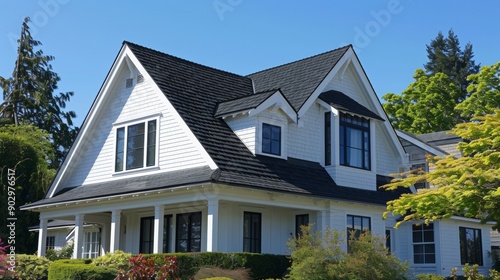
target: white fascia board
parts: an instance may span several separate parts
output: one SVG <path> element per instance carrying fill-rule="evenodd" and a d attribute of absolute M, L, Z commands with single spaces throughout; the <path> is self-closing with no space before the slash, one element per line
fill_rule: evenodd
<path fill-rule="evenodd" d="M 480 219 L 470 218 L 458 216 L 451 216 L 449 219 L 453 220 L 469 222 L 473 223 L 482 224 L 481 220 Z M 485 223 L 486 225 L 490 225 L 491 226 L 497 224 L 494 222 L 490 221 Z"/>
<path fill-rule="evenodd" d="M 84 139 L 88 132 L 99 110 L 103 103 L 105 95 L 114 84 L 115 82 L 115 78 L 124 62 L 126 56 L 125 51 L 127 47 L 123 45 L 118 54 L 95 99 L 90 109 L 85 118 L 78 134 L 75 140 L 57 173 L 45 197 L 46 198 L 52 197 L 57 191 L 60 183 L 75 155 L 77 151 L 82 144 L 82 139 Z"/>
<path fill-rule="evenodd" d="M 351 56 L 354 54 L 352 50 L 352 45 L 344 54 L 340 60 L 337 63 L 330 71 L 317 87 L 315 90 L 309 97 L 303 105 L 298 112 L 298 119 L 305 114 L 309 108 L 316 100 L 337 73 L 343 68 L 345 64 L 351 62 Z"/>
<path fill-rule="evenodd" d="M 84 139 L 91 129 L 98 112 L 103 105 L 105 98 L 116 81 L 116 77 L 124 63 L 129 71 L 134 65 L 138 72 L 142 74 L 145 80 L 150 81 L 153 89 L 155 93 L 160 94 L 166 98 L 162 98 L 164 105 L 171 111 L 176 113 L 172 114 L 176 120 L 183 128 L 191 140 L 201 153 L 211 169 L 213 170 L 218 168 L 214 161 L 209 155 L 193 133 L 170 102 L 135 56 L 128 46 L 125 43 L 120 50 L 102 86 L 83 123 L 79 133 L 68 153 L 45 197 L 50 199 L 57 191 L 61 181 L 82 143 L 82 139 Z"/>
<path fill-rule="evenodd" d="M 335 115 L 338 116 L 339 114 L 339 110 L 338 110 L 329 104 L 325 102 L 320 99 L 316 99 L 318 100 L 316 101 L 320 106 L 325 108 L 326 110 L 331 112 Z M 366 118 L 365 116 L 362 117 Z"/>
<path fill-rule="evenodd" d="M 283 111 L 288 118 L 294 122 L 297 122 L 297 114 L 281 92 L 282 91 L 278 90 L 253 110 L 250 111 L 249 116 L 254 116 L 267 109 L 271 107 L 276 106 Z"/>
<path fill-rule="evenodd" d="M 409 142 L 422 149 L 427 151 L 427 152 L 436 156 L 442 157 L 446 157 L 448 155 L 447 154 L 425 143 L 399 130 L 396 130 L 396 132 L 397 136 Z"/>

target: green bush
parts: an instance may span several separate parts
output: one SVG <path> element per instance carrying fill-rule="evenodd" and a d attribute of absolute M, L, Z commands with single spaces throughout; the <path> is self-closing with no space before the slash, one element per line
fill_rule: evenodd
<path fill-rule="evenodd" d="M 118 250 L 112 253 L 108 252 L 103 256 L 99 256 L 93 260 L 93 264 L 97 265 L 98 266 L 103 266 L 111 268 L 127 270 L 130 268 L 130 259 L 132 256 L 130 253 L 126 253 L 122 251 Z"/>
<path fill-rule="evenodd" d="M 430 274 L 419 274 L 415 277 L 419 280 L 445 280 L 446 278 L 440 275 Z"/>
<path fill-rule="evenodd" d="M 48 277 L 48 271 L 51 261 L 44 257 L 39 257 L 35 255 L 16 255 L 16 266 L 15 270 L 16 272 L 16 276 L 20 279 L 33 280 L 46 280 Z"/>
<path fill-rule="evenodd" d="M 58 250 L 50 249 L 46 251 L 45 257 L 51 261 L 53 261 L 61 259 L 71 259 L 73 254 L 73 249 L 74 247 L 72 243 L 67 243 L 61 248 L 63 249 Z"/>
<path fill-rule="evenodd" d="M 116 269 L 98 266 L 91 264 L 91 260 L 79 259 L 74 260 L 61 260 L 55 261 L 49 266 L 48 280 L 61 280 L 63 279 L 68 280 L 113 280 L 119 272 Z"/>
<path fill-rule="evenodd" d="M 225 269 L 217 267 L 203 267 L 193 276 L 194 280 L 209 279 L 220 279 L 243 280 L 247 280 L 251 279 L 249 269 L 240 268 L 236 269 Z"/>
<path fill-rule="evenodd" d="M 345 252 L 341 245 L 345 243 L 340 232 L 327 229 L 323 235 L 321 232 L 309 233 L 310 227 L 304 227 L 302 233 L 299 237 L 288 244 L 292 252 L 291 256 L 292 262 L 288 279 L 348 279 L 352 280 L 371 279 L 390 279 L 399 280 L 408 279 L 408 274 L 409 266 L 392 255 L 388 254 L 385 244 L 385 238 L 372 237 L 369 232 L 362 233 L 356 238 L 354 238 L 355 234 L 351 234 L 352 238 L 348 240 L 349 252 Z"/>

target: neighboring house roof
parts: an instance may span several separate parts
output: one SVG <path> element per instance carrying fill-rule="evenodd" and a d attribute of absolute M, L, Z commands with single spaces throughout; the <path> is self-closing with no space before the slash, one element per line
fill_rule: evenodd
<path fill-rule="evenodd" d="M 251 74 L 247 76 L 253 80 L 255 84 L 255 91 L 264 91 L 275 88 L 280 88 L 285 96 L 290 102 L 294 109 L 298 112 L 307 100 L 328 74 L 339 61 L 345 53 L 350 47 L 350 45 L 297 61 L 286 64 Z"/>
<path fill-rule="evenodd" d="M 444 157 L 448 154 L 447 153 L 438 147 L 429 144 L 422 140 L 416 135 L 405 131 L 399 130 L 395 130 L 398 137 L 409 142 L 410 143 L 433 155 Z"/>
<path fill-rule="evenodd" d="M 400 197 L 400 192 L 374 191 L 338 186 L 327 172 L 319 163 L 290 158 L 286 160 L 253 154 L 230 128 L 223 119 L 215 117 L 225 112 L 251 108 L 259 104 L 274 93 L 278 87 L 283 87 L 285 97 L 297 110 L 329 72 L 349 47 L 342 48 L 306 59 L 254 74 L 246 77 L 204 66 L 128 42 L 124 42 L 171 103 L 218 167 L 215 173 L 205 169 L 199 169 L 167 173 L 79 186 L 68 191 L 23 207 L 26 209 L 48 204 L 60 203 L 93 197 L 103 197 L 206 181 L 278 191 L 385 205 L 387 201 Z M 253 93 L 253 84 L 250 78 L 255 79 L 255 88 L 260 89 L 276 89 L 258 94 Z M 365 110 L 356 105 L 350 109 L 357 111 Z M 263 79 L 269 75 L 269 80 Z M 355 105 L 349 100 L 348 104 Z"/>
<path fill-rule="evenodd" d="M 360 115 L 379 120 L 383 121 L 385 120 L 378 115 L 346 95 L 344 93 L 334 90 L 330 90 L 320 94 L 319 98 L 333 107 L 339 110 L 348 112 Z"/>

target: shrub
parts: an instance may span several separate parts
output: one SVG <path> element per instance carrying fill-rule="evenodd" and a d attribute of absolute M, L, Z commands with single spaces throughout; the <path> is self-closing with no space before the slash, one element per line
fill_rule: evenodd
<path fill-rule="evenodd" d="M 112 253 L 108 252 L 103 256 L 99 256 L 93 260 L 93 264 L 97 265 L 98 266 L 103 266 L 118 269 L 116 270 L 124 269 L 122 270 L 127 270 L 130 268 L 130 264 L 129 259 L 133 256 L 129 253 L 126 253 L 122 251 L 118 250 Z"/>
<path fill-rule="evenodd" d="M 74 247 L 72 243 L 67 243 L 61 248 L 63 249 L 58 250 L 50 249 L 46 251 L 45 257 L 51 261 L 53 261 L 61 259 L 71 259 L 73 254 Z"/>
<path fill-rule="evenodd" d="M 44 257 L 39 257 L 35 255 L 17 255 L 16 258 L 17 263 L 16 264 L 16 275 L 19 279 L 34 280 L 46 280 L 48 277 L 48 272 L 51 261 Z"/>
<path fill-rule="evenodd" d="M 320 232 L 310 233 L 310 227 L 304 227 L 300 236 L 292 241 L 288 244 L 292 252 L 291 256 L 292 262 L 288 279 L 396 279 L 408 279 L 408 265 L 392 255 L 388 254 L 385 244 L 385 239 L 372 236 L 369 232 L 361 233 L 358 238 L 354 238 L 355 234 L 351 234 L 352 238 L 348 240 L 349 248 L 349 252 L 345 252 L 342 248 L 344 241 L 340 233 L 326 228 L 325 235 Z"/>
<path fill-rule="evenodd" d="M 419 274 L 415 277 L 419 280 L 445 280 L 446 278 L 440 275 L 430 274 Z"/>
<path fill-rule="evenodd" d="M 14 273 L 10 270 L 8 269 L 11 267 L 9 263 L 9 256 L 5 253 L 9 246 L 10 245 L 3 245 L 2 239 L 0 237 L 0 279 L 10 279 L 14 277 Z"/>
<path fill-rule="evenodd" d="M 129 279 L 134 280 L 147 280 L 151 279 L 164 280 L 171 280 L 178 279 L 179 270 L 177 264 L 177 259 L 175 256 L 171 257 L 165 257 L 164 261 L 165 263 L 161 266 L 155 263 L 155 259 L 151 256 L 146 257 L 140 254 L 136 257 L 130 258 L 130 269 L 127 271 L 121 270 L 116 279 L 119 280 L 125 280 Z"/>
<path fill-rule="evenodd" d="M 209 279 L 222 279 L 243 280 L 247 280 L 251 279 L 249 269 L 237 268 L 239 269 L 225 269 L 217 267 L 203 267 L 193 276 L 194 280 Z"/>
<path fill-rule="evenodd" d="M 59 260 L 54 262 L 50 265 L 49 269 L 48 280 L 72 279 L 76 279 L 103 280 L 114 280 L 118 272 L 116 269 L 108 268 L 91 264 L 91 260 L 79 259 L 74 260 Z"/>

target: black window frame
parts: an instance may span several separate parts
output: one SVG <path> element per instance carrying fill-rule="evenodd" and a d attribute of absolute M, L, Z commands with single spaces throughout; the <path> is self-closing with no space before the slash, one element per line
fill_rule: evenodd
<path fill-rule="evenodd" d="M 303 226 L 308 226 L 309 224 L 309 214 L 300 214 L 295 216 L 295 236 L 298 237 L 302 233 L 301 228 Z"/>
<path fill-rule="evenodd" d="M 46 251 L 50 250 L 54 250 L 55 248 L 55 236 L 47 236 L 46 239 Z"/>
<path fill-rule="evenodd" d="M 261 253 L 262 235 L 262 213 L 245 211 L 243 215 L 243 252 Z"/>
<path fill-rule="evenodd" d="M 154 216 L 148 216 L 146 217 L 142 217 L 140 221 L 140 228 L 139 253 L 148 254 L 152 254 L 154 249 Z M 163 250 L 163 253 L 168 253 L 170 248 L 169 239 L 171 236 L 170 228 L 173 215 L 168 214 L 164 215 L 163 234 L 163 242 L 162 246 Z M 149 236 L 144 236 L 143 228 L 146 221 L 149 221 Z M 148 241 L 143 239 L 148 238 Z"/>
<path fill-rule="evenodd" d="M 436 255 L 435 232 L 434 223 L 425 224 L 423 223 L 421 224 L 412 224 L 412 235 L 413 257 L 413 262 L 416 264 L 436 264 Z"/>
<path fill-rule="evenodd" d="M 278 156 L 281 156 L 282 144 L 282 137 L 283 139 L 282 131 L 282 127 L 278 125 L 275 125 L 267 123 L 262 123 L 262 132 L 261 134 L 262 138 L 262 142 L 261 149 L 262 153 Z M 272 138 L 274 134 L 275 135 L 275 130 L 278 130 L 279 139 Z M 266 130 L 270 130 L 267 134 L 269 135 L 269 137 L 265 137 L 266 135 Z M 278 145 L 277 152 L 272 152 L 277 149 L 275 149 L 275 145 Z M 265 144 L 269 143 L 269 145 Z"/>
<path fill-rule="evenodd" d="M 202 226 L 202 212 L 194 212 L 190 213 L 185 213 L 177 214 L 176 219 L 176 231 L 175 252 L 201 252 Z M 186 237 L 181 238 L 181 234 L 180 230 L 182 230 L 183 226 L 186 221 L 187 223 L 187 228 Z M 185 249 L 181 244 L 184 240 L 186 242 Z"/>
<path fill-rule="evenodd" d="M 483 267 L 482 240 L 481 229 L 465 227 L 459 227 L 460 252 L 461 264 L 464 265 L 468 263 L 472 265 L 476 264 Z M 467 232 L 472 233 L 472 240 L 468 239 Z M 466 243 L 470 246 L 465 246 Z"/>
<path fill-rule="evenodd" d="M 366 170 L 371 170 L 371 144 L 370 121 L 369 119 L 344 113 L 340 113 L 339 130 L 339 137 L 340 165 L 355 168 Z M 361 143 L 361 147 L 355 147 L 351 144 L 347 143 L 348 137 L 348 132 L 351 130 L 361 131 Z M 351 153 L 351 150 L 361 152 L 361 165 L 357 166 L 350 162 L 349 154 Z"/>
<path fill-rule="evenodd" d="M 352 234 L 354 234 L 354 238 L 356 239 L 360 236 L 362 232 L 371 231 L 371 217 L 365 216 L 347 214 L 346 216 L 346 220 L 347 242 L 347 248 L 349 252 L 349 245 L 351 238 Z M 360 228 L 356 228 L 356 220 L 360 220 Z"/>
<path fill-rule="evenodd" d="M 120 172 L 144 168 L 154 166 L 156 165 L 156 157 L 158 149 L 157 144 L 158 123 L 157 119 L 151 119 L 142 122 L 134 123 L 122 126 L 116 128 L 115 151 L 115 172 Z M 137 147 L 133 144 L 137 142 Z"/>
<path fill-rule="evenodd" d="M 331 130 L 331 112 L 325 112 L 324 119 L 324 142 L 325 162 L 325 166 L 327 166 L 331 165 L 331 161 L 332 155 L 331 151 L 332 151 Z"/>

